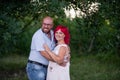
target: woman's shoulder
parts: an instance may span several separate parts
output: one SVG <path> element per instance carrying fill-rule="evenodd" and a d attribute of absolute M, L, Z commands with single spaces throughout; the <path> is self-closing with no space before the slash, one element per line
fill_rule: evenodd
<path fill-rule="evenodd" d="M 70 51 L 70 49 L 69 45 L 65 44 L 59 44 L 58 47 L 61 48 L 68 49 L 66 50 Z"/>
<path fill-rule="evenodd" d="M 57 46 L 63 46 L 67 47 L 69 45 L 65 44 L 60 44 Z"/>

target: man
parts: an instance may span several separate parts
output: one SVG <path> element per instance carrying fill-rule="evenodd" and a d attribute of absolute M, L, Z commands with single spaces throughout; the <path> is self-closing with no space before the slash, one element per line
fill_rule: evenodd
<path fill-rule="evenodd" d="M 49 60 L 52 61 L 53 61 L 51 58 L 44 50 L 43 44 L 47 44 L 51 50 L 53 50 L 55 46 L 54 38 L 54 34 L 52 30 L 53 26 L 53 19 L 50 17 L 48 16 L 44 18 L 43 17 L 42 26 L 39 30 L 36 31 L 32 38 L 31 47 L 30 53 L 26 69 L 29 80 L 46 80 L 47 71 L 47 67 Z"/>

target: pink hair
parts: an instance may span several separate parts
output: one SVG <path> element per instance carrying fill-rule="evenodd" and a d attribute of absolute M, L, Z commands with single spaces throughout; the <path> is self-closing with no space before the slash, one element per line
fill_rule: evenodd
<path fill-rule="evenodd" d="M 65 36 L 64 40 L 66 44 L 69 44 L 70 42 L 70 35 L 69 31 L 67 27 L 62 25 L 58 25 L 55 29 L 54 32 L 54 36 L 55 34 L 55 32 L 59 30 L 61 30 L 65 35 Z M 56 39 L 55 38 L 55 40 L 56 40 Z"/>

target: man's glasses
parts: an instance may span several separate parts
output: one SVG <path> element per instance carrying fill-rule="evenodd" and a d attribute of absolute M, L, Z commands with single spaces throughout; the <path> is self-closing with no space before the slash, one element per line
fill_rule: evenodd
<path fill-rule="evenodd" d="M 52 26 L 52 24 L 42 23 L 44 26 Z"/>

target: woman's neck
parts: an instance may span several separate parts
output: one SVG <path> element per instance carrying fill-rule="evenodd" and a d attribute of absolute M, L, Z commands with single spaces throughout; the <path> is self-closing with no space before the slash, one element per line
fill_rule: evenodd
<path fill-rule="evenodd" d="M 58 41 L 57 45 L 64 44 L 66 43 L 63 41 Z"/>

